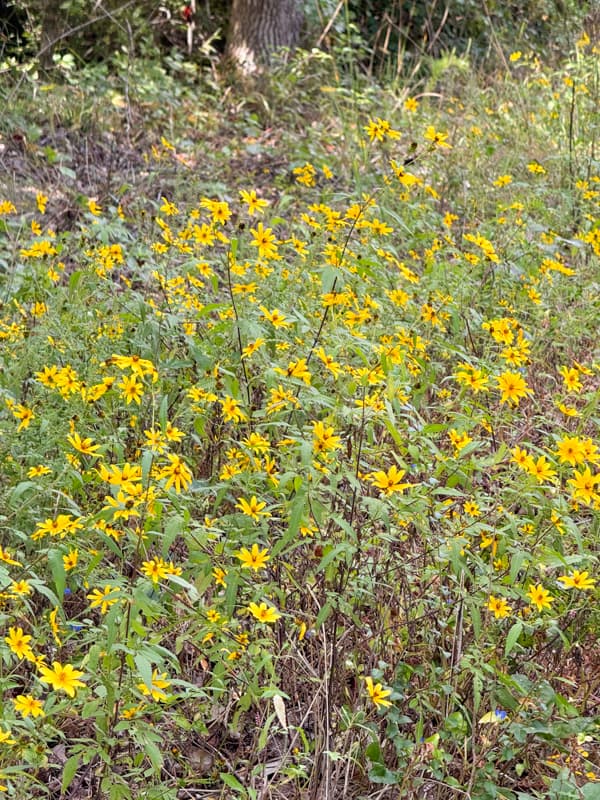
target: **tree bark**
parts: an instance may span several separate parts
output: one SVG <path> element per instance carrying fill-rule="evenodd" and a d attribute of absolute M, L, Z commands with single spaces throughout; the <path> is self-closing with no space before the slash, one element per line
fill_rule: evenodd
<path fill-rule="evenodd" d="M 303 19 L 302 0 L 233 0 L 227 36 L 226 58 L 244 73 L 249 74 L 257 71 L 261 64 L 268 64 L 270 55 L 281 47 L 291 48 L 297 43 Z"/>

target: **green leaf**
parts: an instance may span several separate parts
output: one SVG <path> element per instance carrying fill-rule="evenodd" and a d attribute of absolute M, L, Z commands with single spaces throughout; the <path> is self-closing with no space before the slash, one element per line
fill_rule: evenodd
<path fill-rule="evenodd" d="M 52 574 L 58 598 L 63 598 L 66 581 L 66 576 L 62 554 L 60 550 L 55 549 L 48 552 L 48 560 Z"/>
<path fill-rule="evenodd" d="M 581 787 L 582 794 L 585 800 L 600 800 L 600 783 L 596 782 L 590 782 Z"/>
<path fill-rule="evenodd" d="M 356 548 L 352 545 L 346 542 L 342 542 L 329 550 L 329 551 L 325 553 L 318 566 L 317 571 L 322 571 L 334 560 L 341 554 L 354 554 Z"/>
<path fill-rule="evenodd" d="M 258 751 L 261 751 L 266 746 L 269 732 L 272 723 L 276 716 L 276 712 L 272 712 L 267 718 L 260 733 L 258 741 Z"/>
<path fill-rule="evenodd" d="M 226 616 L 231 617 L 234 611 L 236 603 L 239 581 L 238 572 L 230 571 L 227 576 L 224 609 Z"/>
<path fill-rule="evenodd" d="M 106 627 L 107 634 L 104 648 L 107 653 L 111 652 L 113 646 L 119 637 L 120 631 L 120 619 L 122 615 L 122 606 L 120 602 L 116 602 L 109 610 L 104 619 L 104 623 Z M 108 597 L 114 596 L 119 598 L 120 592 L 111 592 Z"/>
<path fill-rule="evenodd" d="M 384 417 L 382 421 L 397 445 L 401 446 L 401 447 L 405 445 L 405 439 L 396 428 L 391 420 L 391 419 Z"/>
<path fill-rule="evenodd" d="M 131 794 L 129 789 L 127 786 L 120 784 L 113 784 L 109 788 L 109 800 L 131 800 Z"/>
<path fill-rule="evenodd" d="M 168 579 L 170 583 L 173 583 L 178 585 L 190 592 L 196 594 L 197 590 L 195 586 L 180 576 L 174 574 L 170 574 Z"/>
<path fill-rule="evenodd" d="M 58 598 L 54 592 L 42 583 L 36 580 L 37 581 L 31 581 L 31 585 L 39 592 L 46 597 L 50 601 L 53 606 L 59 606 L 60 602 Z"/>
<path fill-rule="evenodd" d="M 183 533 L 184 521 L 182 515 L 177 515 L 169 520 L 166 525 L 162 545 L 162 555 L 165 559 L 167 557 L 171 546 L 179 534 Z"/>
<path fill-rule="evenodd" d="M 63 770 L 61 786 L 61 794 L 65 794 L 73 779 L 78 769 L 80 761 L 80 758 L 77 754 L 69 758 L 65 763 Z"/>
<path fill-rule="evenodd" d="M 58 158 L 58 153 L 55 149 L 48 145 L 43 148 L 43 152 L 47 160 L 50 165 L 54 164 Z M 61 169 L 61 167 L 58 168 Z"/>
<path fill-rule="evenodd" d="M 81 717 L 84 719 L 94 718 L 98 715 L 99 701 L 95 699 L 85 703 L 81 711 Z"/>
<path fill-rule="evenodd" d="M 146 687 L 150 690 L 152 689 L 152 671 L 153 673 L 152 665 L 148 658 L 139 653 L 134 656 L 136 667 Z"/>
<path fill-rule="evenodd" d="M 384 764 L 375 764 L 369 772 L 369 779 L 374 783 L 392 785 L 398 782 L 398 777 L 395 773 L 386 768 Z"/>
<path fill-rule="evenodd" d="M 163 765 L 163 757 L 161 751 L 156 743 L 147 739 L 143 741 L 143 748 L 145 753 L 150 760 L 157 773 L 160 771 Z"/>
<path fill-rule="evenodd" d="M 314 624 L 315 629 L 318 630 L 321 626 L 327 619 L 330 615 L 333 609 L 331 603 L 326 602 L 319 611 Z"/>
<path fill-rule="evenodd" d="M 520 636 L 523 630 L 523 623 L 519 621 L 512 625 L 512 626 L 508 632 L 506 639 L 504 653 L 505 657 L 509 655 L 512 650 L 517 643 Z"/>
<path fill-rule="evenodd" d="M 63 165 L 60 165 L 58 168 L 59 170 L 64 176 L 74 180 L 77 178 L 75 171 L 70 168 Z"/>
<path fill-rule="evenodd" d="M 373 762 L 378 763 L 382 763 L 382 757 L 381 750 L 380 746 L 378 742 L 371 742 L 367 747 L 365 751 L 366 756 Z"/>
<path fill-rule="evenodd" d="M 126 785 L 114 783 L 108 788 L 109 794 L 109 800 L 131 800 L 132 796 L 129 789 Z"/>
<path fill-rule="evenodd" d="M 71 275 L 69 279 L 69 288 L 70 292 L 75 292 L 82 278 L 83 274 L 81 270 L 75 270 Z"/>
<path fill-rule="evenodd" d="M 475 639 L 478 640 L 481 634 L 481 617 L 478 605 L 473 604 L 470 609 L 471 617 Z"/>
<path fill-rule="evenodd" d="M 239 780 L 232 775 L 228 773 L 220 773 L 220 777 L 224 784 L 229 787 L 237 791 L 242 794 L 246 795 L 246 790 Z"/>
<path fill-rule="evenodd" d="M 271 557 L 275 558 L 290 542 L 296 538 L 302 519 L 306 511 L 306 494 L 303 492 L 296 495 L 291 506 L 290 519 L 287 530 L 279 540 L 274 545 L 271 552 Z"/>
<path fill-rule="evenodd" d="M 448 485 L 444 486 L 437 487 L 433 489 L 432 494 L 447 497 L 457 497 L 461 498 L 465 496 L 464 491 L 459 490 Z"/>
<path fill-rule="evenodd" d="M 158 415 L 159 424 L 163 431 L 163 433 L 166 429 L 166 426 L 168 414 L 169 404 L 169 399 L 166 394 L 162 399 Z"/>
<path fill-rule="evenodd" d="M 22 481 L 16 485 L 9 495 L 9 503 L 11 506 L 17 502 L 25 492 L 31 489 L 37 491 L 37 486 L 35 482 L 27 480 L 29 481 Z"/>
<path fill-rule="evenodd" d="M 526 552 L 519 550 L 513 554 L 511 561 L 510 571 L 509 578 L 509 583 L 512 584 L 515 582 L 518 574 L 520 572 L 523 565 L 528 556 Z"/>
<path fill-rule="evenodd" d="M 443 423 L 432 423 L 424 426 L 421 431 L 421 435 L 428 436 L 433 435 L 447 430 L 449 426 Z"/>
<path fill-rule="evenodd" d="M 154 458 L 154 454 L 148 450 L 143 453 L 141 461 L 142 473 L 142 482 L 145 487 L 148 482 L 148 478 L 153 464 Z"/>
<path fill-rule="evenodd" d="M 483 690 L 483 680 L 481 675 L 479 672 L 475 672 L 473 678 L 473 709 L 475 714 L 477 713 L 480 707 Z"/>

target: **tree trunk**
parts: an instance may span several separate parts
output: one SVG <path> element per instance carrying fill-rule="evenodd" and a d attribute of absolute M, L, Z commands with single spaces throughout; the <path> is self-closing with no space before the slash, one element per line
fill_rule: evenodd
<path fill-rule="evenodd" d="M 281 47 L 292 48 L 297 42 L 303 19 L 302 0 L 233 0 L 227 37 L 226 57 L 244 73 L 249 74 L 257 71 L 261 63 L 268 64 L 270 54 Z"/>

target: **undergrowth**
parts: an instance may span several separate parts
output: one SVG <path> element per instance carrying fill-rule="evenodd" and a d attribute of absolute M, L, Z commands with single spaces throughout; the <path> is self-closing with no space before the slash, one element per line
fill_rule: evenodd
<path fill-rule="evenodd" d="M 569 798 L 598 797 L 598 515 L 599 261 L 600 254 L 597 50 L 583 34 L 570 60 L 554 72 L 527 54 L 507 54 L 510 72 L 478 86 L 474 77 L 451 72 L 421 95 L 343 86 L 326 56 L 302 54 L 277 81 L 223 98 L 227 111 L 216 113 L 218 85 L 194 86 L 157 68 L 152 86 L 79 77 L 45 87 L 25 78 L 12 92 L 1 142 L 7 181 L 0 212 L 2 438 L 0 586 L 2 720 L 0 724 L 1 791 L 18 798 L 374 797 Z"/>

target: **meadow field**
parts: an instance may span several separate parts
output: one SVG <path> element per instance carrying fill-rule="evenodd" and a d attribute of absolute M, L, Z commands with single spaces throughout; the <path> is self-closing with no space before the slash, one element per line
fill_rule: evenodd
<path fill-rule="evenodd" d="M 53 82 L 27 70 L 1 90 L 5 116 L 0 126 L 0 664 L 0 791 L 10 798 L 153 800 L 216 798 L 315 800 L 361 799 L 596 800 L 600 797 L 600 666 L 598 576 L 600 488 L 600 118 L 599 45 L 583 30 L 559 63 L 516 50 L 487 75 L 450 53 L 417 82 L 380 85 L 320 51 L 302 51 L 251 84 L 227 87 L 179 62 L 76 69 L 64 59 Z"/>

